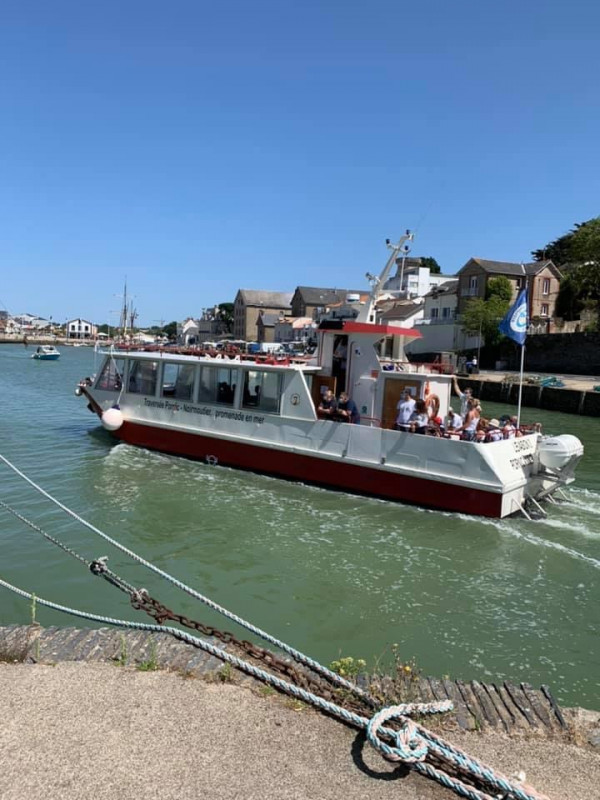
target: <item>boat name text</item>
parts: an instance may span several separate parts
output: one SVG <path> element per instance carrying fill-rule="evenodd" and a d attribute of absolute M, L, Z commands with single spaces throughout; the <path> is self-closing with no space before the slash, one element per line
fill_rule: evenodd
<path fill-rule="evenodd" d="M 242 411 L 234 411 L 215 409 L 205 406 L 198 407 L 187 403 L 183 403 L 167 400 L 156 400 L 144 398 L 144 405 L 148 407 L 163 409 L 175 412 L 185 411 L 184 412 L 208 417 L 221 418 L 237 421 L 251 422 L 261 425 L 264 421 L 264 416 L 246 413 Z"/>
<path fill-rule="evenodd" d="M 513 448 L 516 452 L 529 451 L 533 450 L 535 446 L 535 442 L 529 437 L 528 438 L 513 440 Z"/>

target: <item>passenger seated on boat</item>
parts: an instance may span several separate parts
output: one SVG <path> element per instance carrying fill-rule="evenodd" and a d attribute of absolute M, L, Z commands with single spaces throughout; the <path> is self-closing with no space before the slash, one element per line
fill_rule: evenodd
<path fill-rule="evenodd" d="M 261 387 L 257 384 L 254 389 L 254 393 L 251 393 L 249 389 L 247 383 L 244 387 L 244 395 L 243 404 L 246 406 L 258 406 L 260 403 L 260 391 Z"/>
<path fill-rule="evenodd" d="M 482 443 L 486 441 L 487 434 L 488 428 L 488 421 L 486 418 L 480 417 L 475 434 L 475 438 L 474 441 L 478 443 Z"/>
<path fill-rule="evenodd" d="M 445 425 L 447 433 L 453 433 L 454 431 L 462 426 L 463 421 L 460 415 L 454 411 L 451 406 L 448 410 L 448 414 L 446 420 L 446 425 Z"/>
<path fill-rule="evenodd" d="M 360 416 L 356 405 L 346 392 L 342 392 L 339 397 L 335 417 L 338 421 L 347 422 L 354 424 L 360 424 Z"/>
<path fill-rule="evenodd" d="M 510 439 L 515 438 L 516 433 L 516 429 L 511 422 L 509 418 L 505 422 L 501 430 L 502 430 L 503 438 L 506 439 Z"/>
<path fill-rule="evenodd" d="M 426 434 L 429 421 L 429 418 L 425 401 L 421 399 L 417 399 L 415 402 L 414 410 L 410 416 L 409 421 L 409 428 L 410 432 L 418 434 Z"/>
<path fill-rule="evenodd" d="M 394 427 L 396 430 L 409 431 L 409 420 L 415 408 L 415 400 L 407 390 L 402 394 L 401 398 L 396 407 L 398 413 Z"/>
<path fill-rule="evenodd" d="M 430 417 L 429 422 L 427 429 L 427 434 L 440 438 L 445 435 L 445 429 L 442 417 L 438 416 Z"/>
<path fill-rule="evenodd" d="M 500 428 L 500 424 L 498 420 L 494 418 L 489 421 L 487 428 L 486 442 L 492 442 L 499 441 L 503 439 L 503 434 Z"/>
<path fill-rule="evenodd" d="M 327 389 L 323 395 L 320 403 L 317 409 L 318 415 L 324 418 L 333 419 L 335 416 L 337 408 L 337 403 L 334 395 L 332 389 Z"/>
<path fill-rule="evenodd" d="M 231 404 L 234 398 L 234 389 L 226 382 L 222 382 L 218 384 L 218 389 L 217 402 Z"/>
<path fill-rule="evenodd" d="M 455 431 L 456 433 L 460 433 L 463 440 L 470 441 L 474 441 L 481 414 L 479 400 L 476 398 L 471 398 L 468 402 L 468 409 L 467 414 L 462 426 Z"/>

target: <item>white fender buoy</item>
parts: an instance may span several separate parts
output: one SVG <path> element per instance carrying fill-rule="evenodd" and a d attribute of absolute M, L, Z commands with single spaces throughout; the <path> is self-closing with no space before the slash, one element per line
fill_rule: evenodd
<path fill-rule="evenodd" d="M 122 412 L 119 408 L 112 407 L 102 413 L 101 420 L 103 427 L 110 432 L 118 430 L 122 425 L 124 420 Z"/>

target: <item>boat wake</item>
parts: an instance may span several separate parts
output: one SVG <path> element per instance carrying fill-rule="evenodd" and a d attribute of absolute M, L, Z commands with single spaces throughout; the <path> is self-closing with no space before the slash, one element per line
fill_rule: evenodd
<path fill-rule="evenodd" d="M 586 489 L 571 489 L 568 493 L 568 498 L 565 504 L 575 508 L 579 511 L 598 517 L 600 516 L 600 495 L 596 492 Z"/>
<path fill-rule="evenodd" d="M 517 531 L 512 531 L 513 535 L 526 541 L 536 546 L 540 546 L 560 552 L 580 561 L 587 563 L 596 569 L 600 569 L 600 560 L 594 558 L 561 543 L 542 538 L 529 533 L 524 533 Z"/>
<path fill-rule="evenodd" d="M 458 515 L 466 522 L 472 522 L 478 526 L 483 525 L 492 527 L 501 534 L 507 535 L 537 547 L 541 547 L 561 553 L 579 561 L 589 564 L 596 569 L 600 569 L 600 559 L 595 558 L 565 544 L 543 537 L 522 528 L 535 526 L 537 531 L 541 525 L 554 531 L 579 535 L 594 539 L 600 539 L 600 533 L 591 530 L 583 523 L 575 523 L 553 518 L 542 519 L 531 522 L 527 522 L 523 520 L 498 520 L 490 518 L 476 518 L 464 515 Z"/>

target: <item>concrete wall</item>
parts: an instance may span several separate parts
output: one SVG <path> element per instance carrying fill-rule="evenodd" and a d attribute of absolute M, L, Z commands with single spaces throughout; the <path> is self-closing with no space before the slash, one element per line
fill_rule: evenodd
<path fill-rule="evenodd" d="M 600 416 L 600 393 L 560 388 L 544 387 L 533 385 L 524 384 L 522 390 L 522 406 L 527 407 L 532 407 L 555 411 L 591 416 Z M 467 387 L 472 388 L 474 396 L 483 401 L 488 400 L 494 402 L 517 404 L 519 387 L 517 383 L 490 381 L 476 378 L 466 379 L 461 377 L 459 383 L 462 390 Z"/>
<path fill-rule="evenodd" d="M 600 333 L 581 333 L 563 334 L 535 335 L 528 337 L 526 342 L 525 369 L 530 371 L 587 375 L 600 375 Z"/>

